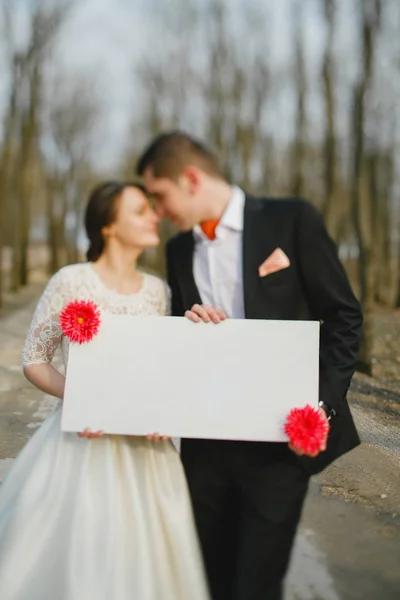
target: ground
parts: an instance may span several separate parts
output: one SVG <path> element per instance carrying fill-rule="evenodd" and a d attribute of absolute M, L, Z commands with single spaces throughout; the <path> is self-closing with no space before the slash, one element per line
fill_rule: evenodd
<path fill-rule="evenodd" d="M 350 404 L 363 442 L 360 447 L 340 459 L 320 475 L 312 480 L 293 554 L 287 587 L 286 600 L 394 600 L 400 598 L 400 487 L 399 469 L 400 459 L 400 312 L 390 313 L 379 309 L 375 316 L 376 343 L 374 350 L 374 378 L 358 375 L 354 378 L 350 395 Z M 8 297 L 3 315 L 0 319 L 0 475 L 6 471 L 13 459 L 45 417 L 55 407 L 55 401 L 36 390 L 24 380 L 20 367 L 21 349 L 43 281 L 39 278 L 17 297 Z"/>

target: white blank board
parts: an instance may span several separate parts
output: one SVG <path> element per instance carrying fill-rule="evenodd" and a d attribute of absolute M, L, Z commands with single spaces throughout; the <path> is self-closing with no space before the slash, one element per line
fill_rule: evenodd
<path fill-rule="evenodd" d="M 63 431 L 101 430 L 111 434 L 143 435 L 156 432 L 176 437 L 265 441 L 286 441 L 283 426 L 287 415 L 292 408 L 318 404 L 319 321 L 227 320 L 218 325 L 192 322 L 184 318 L 162 317 L 144 317 L 103 314 L 99 334 L 89 344 L 70 344 L 62 422 Z"/>

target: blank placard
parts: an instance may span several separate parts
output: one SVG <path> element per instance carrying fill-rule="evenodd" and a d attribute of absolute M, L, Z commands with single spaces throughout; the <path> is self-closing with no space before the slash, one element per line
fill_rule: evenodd
<path fill-rule="evenodd" d="M 264 441 L 286 441 L 283 426 L 290 409 L 308 404 L 318 406 L 319 343 L 319 321 L 227 320 L 218 325 L 192 322 L 184 318 L 162 317 L 144 317 L 103 314 L 99 334 L 90 343 L 70 345 L 62 423 L 63 431 L 81 431 L 88 427 L 94 431 L 101 430 L 111 434 L 143 435 L 156 432 L 176 437 Z"/>

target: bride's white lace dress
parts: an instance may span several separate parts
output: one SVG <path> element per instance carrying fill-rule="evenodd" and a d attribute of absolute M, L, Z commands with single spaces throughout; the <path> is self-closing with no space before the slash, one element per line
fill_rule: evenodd
<path fill-rule="evenodd" d="M 208 596 L 185 478 L 178 453 L 170 441 L 155 443 L 144 438 L 121 436 L 107 436 L 92 440 L 61 432 L 61 402 L 59 407 L 41 426 L 16 459 L 0 490 L 0 600 L 207 600 Z M 61 309 L 72 299 L 91 299 L 105 312 L 135 315 L 166 315 L 168 311 L 168 291 L 160 279 L 144 273 L 141 291 L 131 295 L 121 295 L 105 287 L 89 263 L 64 267 L 50 281 L 38 305 L 23 351 L 23 365 L 51 362 L 57 347 L 61 344 L 65 365 L 68 353 L 68 340 L 62 337 L 58 317 Z"/>

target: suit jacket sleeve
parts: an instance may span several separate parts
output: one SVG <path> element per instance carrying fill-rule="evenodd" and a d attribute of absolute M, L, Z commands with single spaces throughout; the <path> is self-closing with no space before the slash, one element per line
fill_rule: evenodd
<path fill-rule="evenodd" d="M 362 316 L 360 306 L 354 295 L 344 269 L 338 257 L 336 246 L 329 236 L 319 212 L 310 203 L 303 203 L 298 216 L 297 230 L 298 240 L 298 256 L 301 273 L 306 295 L 316 317 L 321 320 L 320 353 L 320 398 L 339 413 L 356 367 L 362 331 Z"/>
<path fill-rule="evenodd" d="M 172 242 L 168 242 L 166 249 L 166 256 L 167 278 L 168 284 L 171 290 L 171 312 L 172 316 L 184 316 L 185 310 L 183 305 L 183 301 L 181 295 L 180 289 L 176 275 L 176 251 L 173 246 Z"/>

